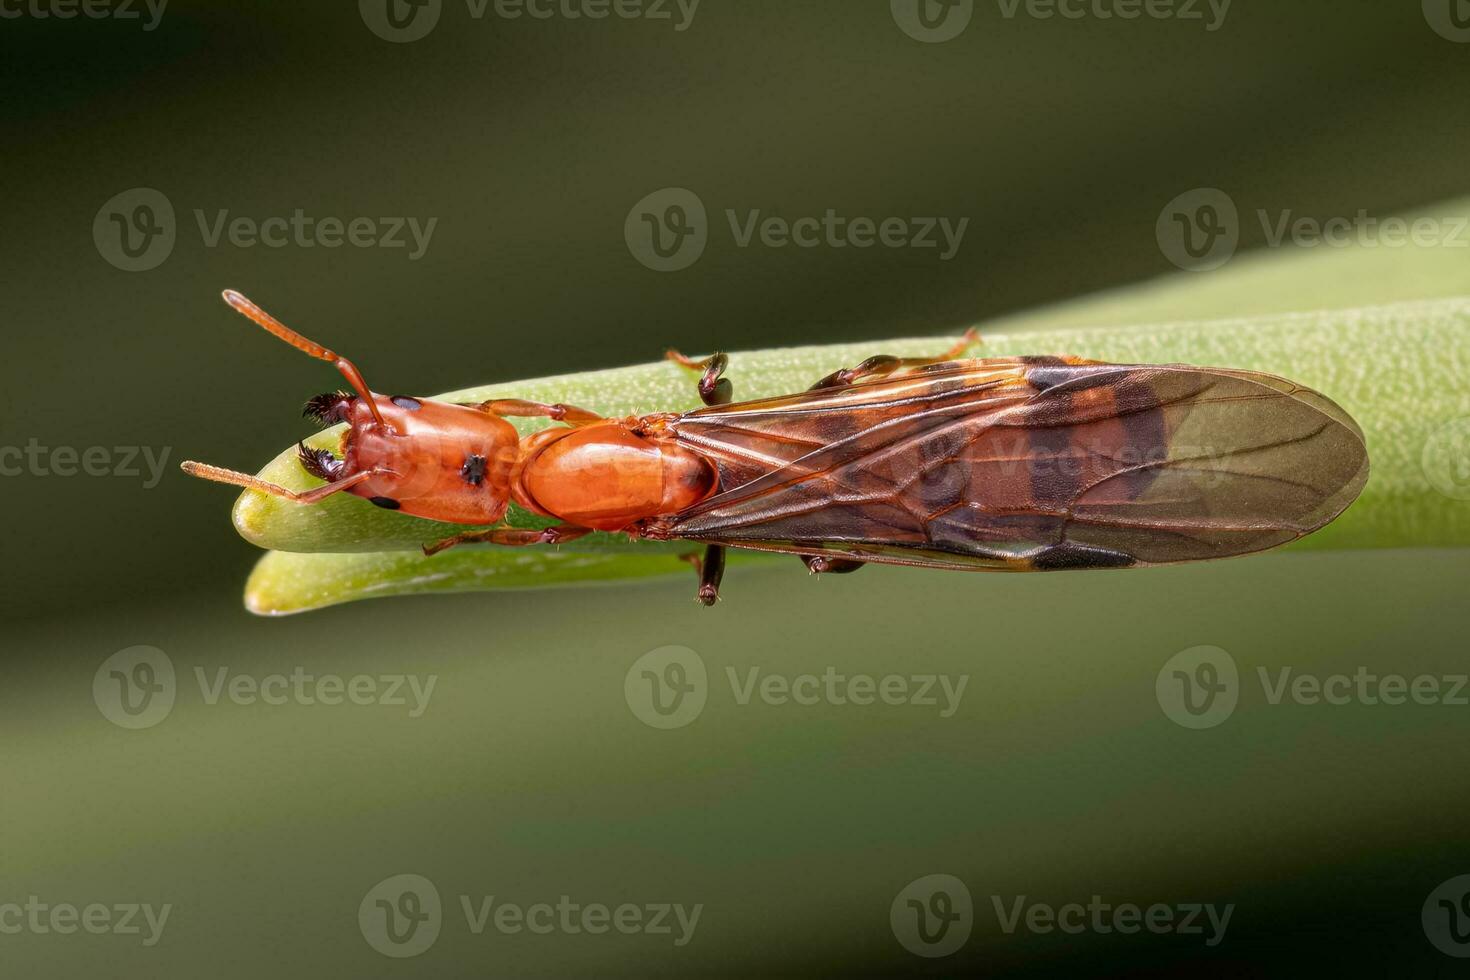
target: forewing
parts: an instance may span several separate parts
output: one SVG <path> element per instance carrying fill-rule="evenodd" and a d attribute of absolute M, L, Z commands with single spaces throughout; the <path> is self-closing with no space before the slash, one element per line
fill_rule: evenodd
<path fill-rule="evenodd" d="M 677 437 L 717 461 L 725 490 L 668 522 L 674 536 L 744 547 L 909 564 L 1019 570 L 1159 564 L 1239 555 L 1281 545 L 1328 523 L 1356 497 L 1367 477 L 1367 457 L 1360 430 L 1340 408 L 1318 393 L 1266 374 L 1183 366 L 1113 365 L 1057 357 L 956 362 L 876 382 L 691 413 L 670 425 Z"/>

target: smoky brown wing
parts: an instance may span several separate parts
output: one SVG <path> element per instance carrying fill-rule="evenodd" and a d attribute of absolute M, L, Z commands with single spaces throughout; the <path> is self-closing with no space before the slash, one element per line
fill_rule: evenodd
<path fill-rule="evenodd" d="M 1283 379 L 1258 373 L 1167 365 L 1114 365 L 1055 358 L 958 362 L 884 381 L 693 413 L 672 424 L 678 438 L 717 460 L 725 490 L 668 521 L 674 536 L 741 547 L 940 567 L 1036 570 L 1161 564 L 1241 555 L 1285 544 L 1330 522 L 1357 496 L 1367 478 L 1368 460 L 1361 432 L 1346 413 L 1326 397 Z"/>

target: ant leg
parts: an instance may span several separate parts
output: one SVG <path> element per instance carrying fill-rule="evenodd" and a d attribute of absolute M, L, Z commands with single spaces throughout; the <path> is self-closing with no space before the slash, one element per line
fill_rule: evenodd
<path fill-rule="evenodd" d="M 363 471 L 308 491 L 296 492 L 243 473 L 192 461 L 184 461 L 180 467 L 186 474 L 215 482 L 224 483 L 269 494 L 301 504 L 314 504 L 334 494 L 351 488 L 375 476 L 392 475 L 391 471 L 380 468 Z"/>
<path fill-rule="evenodd" d="M 722 353 L 717 353 L 702 361 L 687 356 L 676 350 L 670 349 L 665 352 L 665 358 L 687 369 L 702 372 L 697 388 L 702 401 L 707 406 L 725 405 L 731 403 L 733 396 L 732 382 L 722 376 L 728 367 L 728 356 Z"/>
<path fill-rule="evenodd" d="M 836 371 L 815 383 L 809 390 L 815 390 L 847 386 L 860 380 L 881 377 L 902 369 L 917 368 L 954 360 L 980 341 L 978 330 L 972 327 L 966 331 L 960 340 L 952 347 L 936 357 L 926 358 L 899 358 L 889 355 L 878 355 L 867 359 L 855 367 Z"/>
<path fill-rule="evenodd" d="M 696 601 L 705 606 L 712 606 L 719 600 L 719 589 L 725 567 L 726 551 L 725 546 L 712 544 L 707 546 L 702 559 L 695 554 L 680 555 L 682 559 L 693 565 L 699 577 L 700 584 L 696 596 Z"/>
<path fill-rule="evenodd" d="M 847 574 L 855 571 L 864 566 L 866 562 L 849 559 L 820 556 L 800 556 L 803 563 L 813 575 L 826 573 L 835 574 Z"/>
<path fill-rule="evenodd" d="M 579 538 L 591 532 L 590 528 L 562 524 L 540 529 L 524 529 L 499 527 L 481 531 L 465 532 L 422 547 L 425 556 L 432 555 L 459 544 L 486 542 L 504 546 L 527 546 L 541 544 L 558 544 Z"/>
<path fill-rule="evenodd" d="M 604 421 L 604 417 L 592 411 L 559 403 L 552 404 L 516 399 L 496 399 L 478 403 L 461 403 L 468 407 L 501 417 L 544 417 L 574 425 L 587 424 L 594 422 Z"/>

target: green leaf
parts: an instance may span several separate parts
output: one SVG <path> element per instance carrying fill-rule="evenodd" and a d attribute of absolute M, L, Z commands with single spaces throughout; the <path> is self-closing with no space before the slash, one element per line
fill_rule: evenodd
<path fill-rule="evenodd" d="M 245 608 L 259 615 L 284 615 L 377 596 L 543 588 L 551 586 L 587 585 L 678 574 L 689 578 L 689 596 L 694 594 L 691 566 L 665 553 L 594 553 L 540 548 L 484 549 L 456 548 L 428 559 L 418 552 L 400 551 L 351 554 L 270 552 L 257 563 L 245 588 Z M 774 562 L 770 555 L 742 557 L 741 562 Z"/>

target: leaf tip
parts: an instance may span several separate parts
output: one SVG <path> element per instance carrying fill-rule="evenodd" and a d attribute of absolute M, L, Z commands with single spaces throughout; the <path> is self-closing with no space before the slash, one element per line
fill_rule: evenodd
<path fill-rule="evenodd" d="M 253 615 L 271 618 L 293 615 L 315 607 L 298 601 L 292 602 L 289 590 L 283 591 L 270 570 L 273 564 L 270 560 L 272 553 L 268 552 L 258 561 L 248 577 L 242 597 L 244 608 Z"/>
<path fill-rule="evenodd" d="M 237 499 L 233 507 L 231 516 L 233 525 L 242 538 L 252 544 L 262 548 L 269 548 L 266 531 L 270 524 L 275 505 L 268 495 L 252 490 L 245 490 Z"/>

